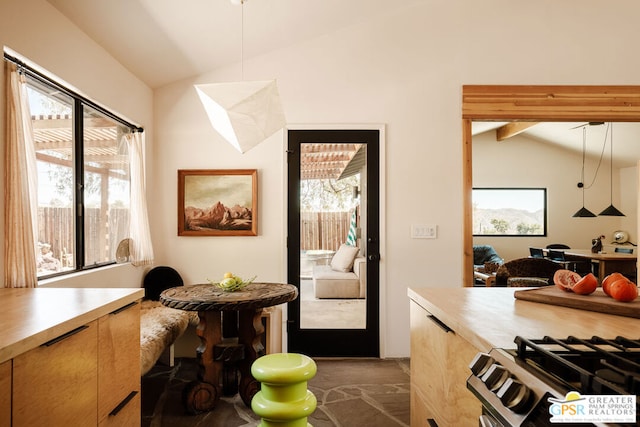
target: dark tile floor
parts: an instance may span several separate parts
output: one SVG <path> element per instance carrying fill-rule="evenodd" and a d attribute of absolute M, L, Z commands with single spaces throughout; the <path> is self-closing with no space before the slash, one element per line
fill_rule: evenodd
<path fill-rule="evenodd" d="M 318 399 L 318 406 L 308 421 L 315 427 L 352 427 L 356 426 L 379 427 L 409 426 L 409 359 L 315 359 L 318 369 L 315 377 L 309 382 L 308 387 Z M 183 387 L 196 377 L 197 368 L 195 359 L 179 358 L 173 368 L 158 365 L 142 378 L 142 427 L 252 427 L 257 425 L 259 418 L 243 404 L 239 397 L 224 397 L 212 412 L 196 415 L 186 414 L 181 400 Z"/>

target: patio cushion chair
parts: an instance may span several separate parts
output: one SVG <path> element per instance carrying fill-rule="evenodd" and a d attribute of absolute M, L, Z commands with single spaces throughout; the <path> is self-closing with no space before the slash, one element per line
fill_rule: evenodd
<path fill-rule="evenodd" d="M 553 276 L 556 271 L 563 268 L 560 264 L 545 258 L 532 258 L 528 257 L 511 260 L 506 262 L 499 267 L 496 274 L 495 286 L 500 287 L 542 286 L 553 285 Z"/>

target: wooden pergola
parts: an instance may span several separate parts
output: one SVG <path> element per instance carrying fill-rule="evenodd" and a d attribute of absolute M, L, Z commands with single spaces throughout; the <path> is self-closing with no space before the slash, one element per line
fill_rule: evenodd
<path fill-rule="evenodd" d="M 120 127 L 111 120 L 104 118 L 84 118 L 84 162 L 86 171 L 121 178 L 128 178 L 128 156 L 126 152 L 120 154 L 118 147 L 119 131 Z M 37 160 L 43 161 L 68 167 L 73 167 L 73 122 L 70 115 L 37 115 L 32 117 L 33 136 Z"/>
<path fill-rule="evenodd" d="M 322 179 L 340 179 L 351 175 L 360 171 L 360 167 L 364 164 L 365 158 L 365 146 L 362 144 L 342 144 L 306 143 L 301 145 L 301 180 Z"/>

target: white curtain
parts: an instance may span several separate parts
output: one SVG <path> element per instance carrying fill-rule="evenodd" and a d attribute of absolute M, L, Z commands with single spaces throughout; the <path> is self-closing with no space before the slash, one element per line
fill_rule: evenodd
<path fill-rule="evenodd" d="M 144 132 L 133 132 L 125 136 L 129 150 L 130 164 L 130 183 L 131 187 L 130 204 L 130 255 L 132 264 L 136 266 L 152 264 L 154 257 L 148 220 L 148 212 L 146 198 L 145 174 L 143 154 L 144 140 Z"/>
<path fill-rule="evenodd" d="M 36 251 L 38 231 L 37 222 L 37 168 L 30 111 L 24 79 L 13 63 L 5 62 L 7 113 L 5 155 L 5 218 L 4 287 L 37 287 Z"/>

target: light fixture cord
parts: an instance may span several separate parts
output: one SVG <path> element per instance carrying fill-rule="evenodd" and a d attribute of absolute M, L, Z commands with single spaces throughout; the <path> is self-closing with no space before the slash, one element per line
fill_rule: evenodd
<path fill-rule="evenodd" d="M 604 140 L 602 148 L 597 167 L 596 167 L 593 178 L 591 182 L 588 186 L 584 185 L 585 190 L 586 189 L 590 189 L 593 185 L 594 184 L 598 174 L 600 166 L 601 166 L 604 155 L 605 150 L 606 148 L 606 144 L 609 133 L 609 127 L 610 123 L 607 123 Z M 584 166 L 584 159 L 583 161 L 583 168 Z M 584 131 L 587 128 L 583 128 Z M 584 177 L 583 179 L 583 185 L 584 183 Z"/>
<path fill-rule="evenodd" d="M 612 206 L 613 179 L 613 123 L 611 123 L 610 140 L 610 200 Z"/>
<path fill-rule="evenodd" d="M 586 127 L 583 127 L 583 137 L 582 158 L 582 164 L 581 177 L 581 181 L 583 184 L 583 189 L 584 187 L 584 178 L 585 162 L 586 142 Z"/>
<path fill-rule="evenodd" d="M 244 43 L 244 0 L 241 0 L 241 81 L 244 81 L 244 59 L 243 61 L 244 55 L 243 49 Z"/>

